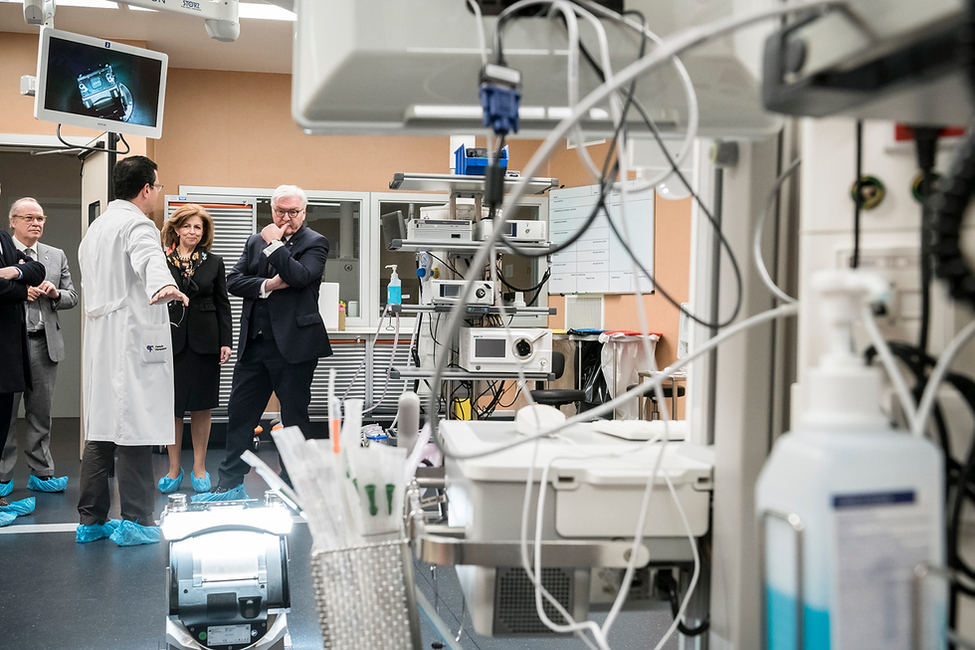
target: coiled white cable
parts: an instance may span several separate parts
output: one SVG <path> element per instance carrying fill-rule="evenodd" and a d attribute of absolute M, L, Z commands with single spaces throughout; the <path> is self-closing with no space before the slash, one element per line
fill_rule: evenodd
<path fill-rule="evenodd" d="M 677 56 L 672 56 L 672 62 L 684 88 L 688 110 L 688 126 L 680 149 L 674 157 L 674 162 L 678 165 L 686 158 L 694 144 L 698 132 L 700 111 L 696 91 L 685 66 Z M 663 45 L 663 40 L 646 26 L 590 0 L 580 0 L 580 2 L 594 12 L 599 13 L 618 21 L 637 31 L 645 34 L 658 45 Z M 673 173 L 670 168 L 633 187 L 631 191 L 640 192 L 654 187 Z"/>
<path fill-rule="evenodd" d="M 499 240 L 502 235 L 502 227 L 524 195 L 528 184 L 551 153 L 556 145 L 582 116 L 622 86 L 660 65 L 684 50 L 753 23 L 808 9 L 843 6 L 847 3 L 837 0 L 803 0 L 779 6 L 767 7 L 720 19 L 706 25 L 683 30 L 663 40 L 660 47 L 615 75 L 612 83 L 604 83 L 583 99 L 570 116 L 562 120 L 544 140 L 523 171 L 524 176 L 516 183 L 511 194 L 506 196 L 500 216 L 496 218 L 495 228 L 486 245 L 480 247 L 472 263 L 473 267 L 484 267 L 490 250 L 490 242 Z M 456 336 L 463 321 L 464 305 L 469 298 L 473 287 L 473 281 L 468 281 L 462 290 L 460 298 L 451 311 L 445 339 L 451 340 Z M 445 366 L 441 363 L 436 366 L 431 383 L 431 392 L 428 400 L 429 412 L 436 412 L 440 396 L 439 384 Z M 436 434 L 437 423 L 434 418 L 432 425 Z M 627 399 L 634 396 L 627 394 Z"/>

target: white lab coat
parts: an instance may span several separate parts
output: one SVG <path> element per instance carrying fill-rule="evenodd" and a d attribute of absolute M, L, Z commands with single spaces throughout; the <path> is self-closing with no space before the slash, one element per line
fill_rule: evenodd
<path fill-rule="evenodd" d="M 162 250 L 159 231 L 151 220 L 130 201 L 116 200 L 90 226 L 79 248 L 85 322 L 83 353 L 83 414 L 87 441 L 111 441 L 124 446 L 174 444 L 173 412 L 174 396 L 173 360 L 169 319 L 166 303 L 149 306 L 150 298 L 164 286 L 174 284 Z"/>

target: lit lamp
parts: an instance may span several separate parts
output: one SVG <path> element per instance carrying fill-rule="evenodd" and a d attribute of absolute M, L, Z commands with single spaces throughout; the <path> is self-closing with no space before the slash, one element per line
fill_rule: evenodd
<path fill-rule="evenodd" d="M 189 503 L 184 494 L 172 494 L 161 523 L 162 533 L 169 542 L 168 600 L 169 610 L 166 627 L 167 650 L 283 650 L 292 648 L 285 615 L 290 607 L 287 536 L 293 526 L 290 512 L 275 494 L 268 492 L 264 504 L 252 500 L 199 503 Z"/>

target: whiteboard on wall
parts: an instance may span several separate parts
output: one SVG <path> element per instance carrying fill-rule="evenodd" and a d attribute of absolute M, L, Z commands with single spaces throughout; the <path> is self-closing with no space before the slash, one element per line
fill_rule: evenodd
<path fill-rule="evenodd" d="M 605 211 L 601 210 L 587 231 L 570 246 L 552 256 L 551 276 L 548 283 L 550 294 L 636 293 L 638 287 L 641 292 L 650 293 L 654 287 L 649 278 L 637 269 L 622 244 L 612 232 Z M 651 188 L 639 193 L 627 192 L 625 210 L 621 208 L 621 193 L 614 191 L 607 196 L 606 203 L 609 216 L 621 234 L 629 232 L 630 248 L 647 272 L 654 274 L 654 192 Z M 584 225 L 599 200 L 599 185 L 554 190 L 550 193 L 549 214 L 550 240 L 555 244 L 565 242 Z"/>

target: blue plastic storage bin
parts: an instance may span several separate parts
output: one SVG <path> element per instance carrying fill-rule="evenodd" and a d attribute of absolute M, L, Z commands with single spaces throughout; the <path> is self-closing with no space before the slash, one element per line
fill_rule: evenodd
<path fill-rule="evenodd" d="M 455 152 L 455 174 L 462 175 L 484 175 L 486 169 L 488 165 L 488 157 L 468 157 L 467 153 L 468 148 L 462 144 Z M 500 167 L 506 169 L 508 162 L 508 146 L 505 146 L 502 150 L 501 158 L 499 160 Z"/>

